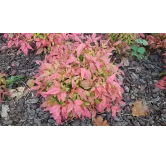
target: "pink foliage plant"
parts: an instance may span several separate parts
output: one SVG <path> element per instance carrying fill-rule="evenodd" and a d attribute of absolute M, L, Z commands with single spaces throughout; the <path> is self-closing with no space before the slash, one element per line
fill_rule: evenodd
<path fill-rule="evenodd" d="M 96 112 L 101 112 L 102 114 L 105 110 L 112 111 L 112 116 L 115 117 L 117 112 L 120 110 L 120 106 L 124 103 L 122 100 L 123 89 L 121 86 L 121 82 L 118 76 L 123 73 L 118 66 L 110 62 L 109 58 L 112 54 L 113 47 L 110 45 L 108 40 L 103 40 L 101 36 L 96 36 L 96 34 L 89 35 L 79 34 L 60 34 L 56 40 L 56 45 L 50 46 L 50 54 L 46 55 L 44 61 L 39 61 L 36 63 L 40 64 L 39 73 L 35 77 L 34 81 L 35 85 L 32 89 L 37 91 L 37 95 L 41 95 L 45 100 L 41 106 L 51 113 L 57 124 L 61 124 L 65 119 L 92 117 L 96 115 Z M 50 41 L 53 41 L 53 35 L 49 34 Z"/>

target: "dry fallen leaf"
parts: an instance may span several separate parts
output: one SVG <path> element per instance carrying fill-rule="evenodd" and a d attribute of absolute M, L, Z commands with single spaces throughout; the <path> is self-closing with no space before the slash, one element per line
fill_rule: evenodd
<path fill-rule="evenodd" d="M 34 80 L 30 79 L 27 81 L 27 84 L 30 88 L 34 86 Z"/>
<path fill-rule="evenodd" d="M 141 101 L 136 101 L 132 104 L 134 104 L 134 107 L 132 109 L 132 115 L 134 116 L 138 116 L 136 117 L 141 116 L 146 116 L 148 114 L 149 110 L 147 105 Z"/>
<path fill-rule="evenodd" d="M 122 60 L 123 65 L 125 66 L 129 66 L 129 60 L 127 58 L 123 57 Z"/>
<path fill-rule="evenodd" d="M 25 96 L 25 90 L 26 92 L 25 87 L 19 87 L 15 89 L 9 89 L 10 96 L 13 98 L 17 98 L 16 99 L 17 102 L 18 100 L 19 99 L 24 96 Z"/>
<path fill-rule="evenodd" d="M 98 118 L 93 118 L 92 121 L 94 126 L 109 126 L 108 122 L 106 121 L 108 120 L 103 120 L 103 117 L 101 116 L 96 117 Z"/>

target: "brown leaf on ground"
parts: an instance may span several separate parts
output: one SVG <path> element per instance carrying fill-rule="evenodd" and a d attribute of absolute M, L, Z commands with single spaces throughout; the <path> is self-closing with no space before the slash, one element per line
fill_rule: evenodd
<path fill-rule="evenodd" d="M 127 58 L 123 57 L 122 60 L 123 65 L 125 66 L 129 66 L 129 60 Z"/>
<path fill-rule="evenodd" d="M 24 94 L 27 94 L 27 89 L 26 91 L 25 87 L 19 87 L 15 89 L 9 89 L 10 96 L 11 98 L 15 98 L 16 101 L 19 101 L 17 100 L 21 98 L 26 95 Z"/>
<path fill-rule="evenodd" d="M 30 88 L 34 86 L 34 80 L 30 79 L 27 81 L 27 84 Z"/>
<path fill-rule="evenodd" d="M 92 121 L 93 125 L 96 126 L 109 126 L 108 121 L 103 119 L 103 117 L 101 116 L 96 117 L 98 118 L 93 118 Z"/>
<path fill-rule="evenodd" d="M 134 107 L 132 109 L 132 115 L 135 116 L 139 117 L 140 116 L 146 116 L 147 115 L 149 111 L 148 106 L 146 106 L 146 104 L 141 101 L 136 101 L 132 104 L 134 104 Z"/>

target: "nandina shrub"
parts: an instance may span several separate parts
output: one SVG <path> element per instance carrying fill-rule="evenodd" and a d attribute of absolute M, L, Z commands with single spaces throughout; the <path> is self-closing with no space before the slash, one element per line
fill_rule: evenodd
<path fill-rule="evenodd" d="M 21 48 L 19 49 L 24 52 L 23 53 L 27 55 L 29 50 L 36 50 L 36 54 L 40 54 L 42 52 L 47 53 L 51 50 L 52 46 L 60 45 L 63 43 L 62 38 L 67 39 L 70 37 L 71 39 L 73 35 L 74 35 L 74 40 L 81 41 L 78 35 L 82 35 L 81 34 L 69 34 L 45 33 L 7 33 L 9 34 L 4 34 L 4 37 L 8 39 L 8 47 L 10 48 L 14 45 Z M 105 36 L 107 40 L 108 36 L 110 39 L 111 44 L 117 52 L 121 54 L 125 54 L 130 51 L 130 46 L 134 40 L 138 37 L 139 37 L 139 34 L 131 33 L 106 33 L 108 34 L 103 34 L 103 38 Z M 87 34 L 86 37 L 87 38 L 91 39 L 89 38 Z M 83 37 L 82 36 L 83 39 L 82 40 L 85 38 Z M 69 37 L 67 36 L 70 35 Z"/>
<path fill-rule="evenodd" d="M 142 34 L 142 38 L 145 38 L 148 42 L 150 49 L 153 49 L 164 48 L 165 50 L 166 46 L 166 34 L 164 33 L 154 33 L 150 34 Z"/>
<path fill-rule="evenodd" d="M 8 47 L 10 48 L 15 45 L 15 46 L 19 47 L 22 52 L 26 55 L 27 55 L 29 50 L 36 50 L 36 54 L 38 54 L 43 53 L 41 52 L 48 53 L 53 45 L 54 46 L 55 46 L 60 44 L 64 42 L 58 37 L 61 37 L 61 34 L 51 33 L 7 33 L 9 34 L 4 34 L 4 37 L 8 39 Z M 62 34 L 63 38 L 65 35 L 66 34 Z"/>
<path fill-rule="evenodd" d="M 109 41 L 101 39 L 101 37 L 96 37 L 96 34 L 89 35 L 77 34 L 69 34 L 60 38 L 65 41 L 63 44 L 52 47 L 49 55 L 46 55 L 44 62 L 37 62 L 41 64 L 39 70 L 39 74 L 35 76 L 34 82 L 35 86 L 31 88 L 37 91 L 37 95 L 40 95 L 45 98 L 44 103 L 40 106 L 45 108 L 45 110 L 49 111 L 58 124 L 67 119 L 78 118 L 82 118 L 82 119 L 86 117 L 90 118 L 96 115 L 96 112 L 101 112 L 102 114 L 105 110 L 112 111 L 113 118 L 116 116 L 116 112 L 120 110 L 120 105 L 123 104 L 122 97 L 123 90 L 121 86 L 121 81 L 117 78 L 122 72 L 117 66 L 110 62 L 108 57 L 112 55 L 113 46 L 108 45 Z"/>
<path fill-rule="evenodd" d="M 4 73 L 0 73 L 0 103 L 3 101 L 4 97 L 9 95 L 8 89 L 6 87 L 6 77 L 5 79 L 6 75 Z"/>

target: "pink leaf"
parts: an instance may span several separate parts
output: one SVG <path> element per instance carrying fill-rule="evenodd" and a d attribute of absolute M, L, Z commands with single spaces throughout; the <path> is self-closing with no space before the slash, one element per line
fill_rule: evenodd
<path fill-rule="evenodd" d="M 114 80 L 116 77 L 114 73 L 113 75 L 107 78 L 107 83 L 111 84 Z"/>
<path fill-rule="evenodd" d="M 61 92 L 60 88 L 54 88 L 50 89 L 46 92 L 41 92 L 41 94 L 43 97 L 47 97 L 48 95 L 52 95 L 57 94 Z"/>
<path fill-rule="evenodd" d="M 121 43 L 121 40 L 117 41 L 117 42 L 113 44 L 113 46 L 117 46 L 118 45 Z"/>
<path fill-rule="evenodd" d="M 96 72 L 96 68 L 94 64 L 91 62 L 90 65 L 91 72 L 94 73 Z"/>
<path fill-rule="evenodd" d="M 78 93 L 81 97 L 82 98 L 85 100 L 87 100 L 86 94 L 85 93 L 83 89 L 82 88 L 78 88 L 77 93 L 78 91 Z"/>
<path fill-rule="evenodd" d="M 80 118 L 81 115 L 83 110 L 82 110 L 81 106 L 83 102 L 80 100 L 75 100 L 74 103 L 74 109 L 76 113 Z"/>
<path fill-rule="evenodd" d="M 116 117 L 116 113 L 120 110 L 120 107 L 118 106 L 114 106 L 110 109 L 112 110 L 112 115 L 114 119 Z"/>
<path fill-rule="evenodd" d="M 36 53 L 36 55 L 37 55 L 43 52 L 43 48 L 39 48 Z"/>
<path fill-rule="evenodd" d="M 36 42 L 37 49 L 41 46 L 41 42 Z"/>
<path fill-rule="evenodd" d="M 66 95 L 66 93 L 59 93 L 57 96 L 59 101 L 65 101 Z"/>
<path fill-rule="evenodd" d="M 10 40 L 8 43 L 8 47 L 11 48 L 14 43 L 14 42 Z"/>
<path fill-rule="evenodd" d="M 91 115 L 88 109 L 86 108 L 84 108 L 83 111 L 83 115 L 89 118 L 91 117 Z"/>
<path fill-rule="evenodd" d="M 91 75 L 90 71 L 85 69 L 86 68 L 81 68 L 81 78 L 84 79 L 90 80 L 91 79 Z"/>
<path fill-rule="evenodd" d="M 77 56 L 79 57 L 82 51 L 85 47 L 86 45 L 83 43 L 79 45 L 76 50 L 77 52 Z"/>
<path fill-rule="evenodd" d="M 8 34 L 6 32 L 4 35 L 4 38 L 8 38 Z"/>
<path fill-rule="evenodd" d="M 62 107 L 62 115 L 66 120 L 68 116 L 67 112 L 67 108 L 66 107 Z"/>
<path fill-rule="evenodd" d="M 53 41 L 54 34 L 51 34 L 47 37 L 49 37 L 50 42 L 54 42 Z"/>
<path fill-rule="evenodd" d="M 74 105 L 71 101 L 68 105 L 67 110 L 68 115 L 73 109 L 74 107 Z"/>

